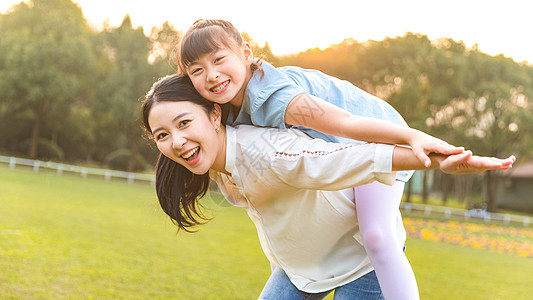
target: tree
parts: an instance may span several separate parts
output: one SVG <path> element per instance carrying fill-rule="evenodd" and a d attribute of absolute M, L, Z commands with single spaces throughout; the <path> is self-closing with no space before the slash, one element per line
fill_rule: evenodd
<path fill-rule="evenodd" d="M 261 47 L 247 32 L 242 32 L 241 34 L 243 38 L 244 41 L 249 43 L 253 52 L 254 56 L 255 57 L 263 59 L 275 66 L 279 66 L 279 62 L 280 64 L 279 58 L 274 55 L 268 43 L 268 41 L 266 41 L 264 46 Z"/>
<path fill-rule="evenodd" d="M 177 72 L 177 64 L 175 60 L 175 52 L 182 35 L 182 32 L 177 30 L 166 21 L 160 28 L 156 27 L 152 28 L 149 38 L 152 46 L 148 59 L 149 63 L 153 64 L 157 70 L 158 73 L 162 75 L 168 75 Z"/>
<path fill-rule="evenodd" d="M 477 154 L 489 156 L 504 157 L 510 154 L 515 154 L 518 158 L 527 159 L 531 157 L 530 150 L 533 145 L 533 106 L 531 102 L 533 94 L 533 78 L 531 74 L 531 67 L 524 64 L 519 64 L 501 55 L 493 57 L 480 52 L 475 48 L 466 53 L 466 61 L 463 78 L 467 84 L 469 92 L 467 96 L 451 99 L 448 105 L 440 109 L 433 120 L 436 124 L 447 123 L 452 131 L 464 133 L 457 141 L 463 141 Z M 484 186 L 488 212 L 493 212 L 497 210 L 497 199 L 501 178 L 496 171 L 489 171 L 484 173 Z"/>
<path fill-rule="evenodd" d="M 388 102 L 400 112 L 410 126 L 424 131 L 457 145 L 464 145 L 478 154 L 502 157 L 512 153 L 524 159 L 531 156 L 529 150 L 533 142 L 531 131 L 533 124 L 532 104 L 533 74 L 533 67 L 523 64 L 519 64 L 502 56 L 491 57 L 475 49 L 468 50 L 463 43 L 447 39 L 431 41 L 425 35 L 409 33 L 402 37 L 362 43 L 348 39 L 325 50 L 311 49 L 299 54 L 283 57 L 282 64 L 293 64 L 308 68 L 319 69 L 326 73 L 349 81 Z M 485 172 L 485 183 L 488 206 L 491 211 L 496 209 L 496 199 L 499 176 L 495 176 L 494 172 Z M 440 186 L 445 196 L 452 187 L 452 180 Z"/>
<path fill-rule="evenodd" d="M 88 74 L 94 73 L 95 61 L 89 37 L 91 33 L 84 19 L 80 8 L 69 0 L 32 0 L 28 4 L 20 2 L 9 14 L 2 16 L 0 48 L 2 52 L 0 74 L 1 79 L 0 87 L 4 104 L 10 112 L 28 115 L 32 125 L 28 153 L 31 158 L 37 158 L 39 141 L 43 134 L 42 128 L 49 128 L 51 139 L 59 131 L 63 121 L 69 114 L 71 104 L 83 97 L 89 85 Z"/>
<path fill-rule="evenodd" d="M 99 128 L 99 134 L 104 135 L 107 140 L 113 144 L 111 153 L 107 153 L 107 159 L 110 164 L 114 160 L 125 156 L 127 160 L 122 167 L 129 171 L 137 169 L 142 169 L 146 167 L 140 154 L 140 150 L 145 144 L 140 124 L 140 99 L 146 94 L 154 79 L 158 77 L 158 71 L 155 66 L 148 61 L 152 46 L 148 37 L 144 35 L 142 28 L 133 28 L 130 17 L 126 16 L 119 28 L 109 28 L 102 32 L 102 43 L 98 49 L 105 55 L 109 65 L 98 89 L 97 102 L 97 109 L 101 112 Z"/>

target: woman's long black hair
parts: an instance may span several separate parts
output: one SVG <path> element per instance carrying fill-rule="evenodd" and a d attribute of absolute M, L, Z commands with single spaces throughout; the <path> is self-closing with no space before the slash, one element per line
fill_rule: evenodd
<path fill-rule="evenodd" d="M 201 206 L 198 204 L 198 200 L 204 196 L 208 189 L 210 180 L 208 173 L 201 175 L 194 174 L 189 170 L 160 153 L 156 165 L 156 190 L 158 199 L 163 210 L 179 228 L 189 232 L 193 232 L 193 227 L 204 223 L 209 220 L 200 210 Z M 148 136 L 151 136 L 151 129 L 148 122 L 148 117 L 151 109 L 154 103 L 168 101 L 172 102 L 187 101 L 197 104 L 203 107 L 206 113 L 210 113 L 214 107 L 213 103 L 209 102 L 198 93 L 187 76 L 178 74 L 165 77 L 156 82 L 146 96 L 142 105 L 142 117 L 144 128 Z"/>

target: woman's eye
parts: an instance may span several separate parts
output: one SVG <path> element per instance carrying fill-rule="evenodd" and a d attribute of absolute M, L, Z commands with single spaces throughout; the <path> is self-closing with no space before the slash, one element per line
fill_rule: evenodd
<path fill-rule="evenodd" d="M 179 127 L 183 127 L 187 125 L 190 121 L 191 120 L 183 120 L 179 122 Z"/>
<path fill-rule="evenodd" d="M 159 133 L 161 134 L 157 134 L 155 137 L 155 140 L 158 141 L 166 137 L 168 135 L 165 133 Z"/>

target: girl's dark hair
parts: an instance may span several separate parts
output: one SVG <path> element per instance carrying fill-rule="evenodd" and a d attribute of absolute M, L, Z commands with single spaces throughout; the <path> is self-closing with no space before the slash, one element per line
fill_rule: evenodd
<path fill-rule="evenodd" d="M 193 232 L 192 227 L 202 224 L 209 220 L 200 210 L 201 206 L 197 201 L 206 194 L 210 181 L 208 173 L 201 175 L 194 174 L 184 167 L 160 153 L 156 165 L 156 192 L 162 209 L 171 219 L 175 225 L 187 232 Z M 165 77 L 156 82 L 146 96 L 142 105 L 142 115 L 143 125 L 147 135 L 152 136 L 148 118 L 151 108 L 155 103 L 167 101 L 173 102 L 184 101 L 188 101 L 200 105 L 208 114 L 213 110 L 214 104 L 206 100 L 196 91 L 189 78 L 183 75 L 178 74 Z"/>
<path fill-rule="evenodd" d="M 232 50 L 237 51 L 239 47 L 243 45 L 243 39 L 240 33 L 229 21 L 209 19 L 199 19 L 190 27 L 183 37 L 174 55 L 180 72 L 186 75 L 186 70 L 189 65 L 204 55 L 225 47 Z M 257 70 L 262 72 L 261 63 L 261 58 L 256 62 L 254 61 L 250 67 L 253 72 Z"/>

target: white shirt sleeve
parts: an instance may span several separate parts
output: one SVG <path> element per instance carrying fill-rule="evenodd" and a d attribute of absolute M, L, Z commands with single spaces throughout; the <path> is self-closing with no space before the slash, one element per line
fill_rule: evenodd
<path fill-rule="evenodd" d="M 392 185 L 394 180 L 392 173 L 392 154 L 395 146 L 382 144 L 333 144 L 316 139 L 311 141 L 296 152 L 289 150 L 281 152 L 276 152 L 271 155 L 271 167 L 275 175 L 284 183 L 289 186 L 300 189 L 329 190 L 339 190 L 369 183 L 376 180 L 385 184 Z"/>

